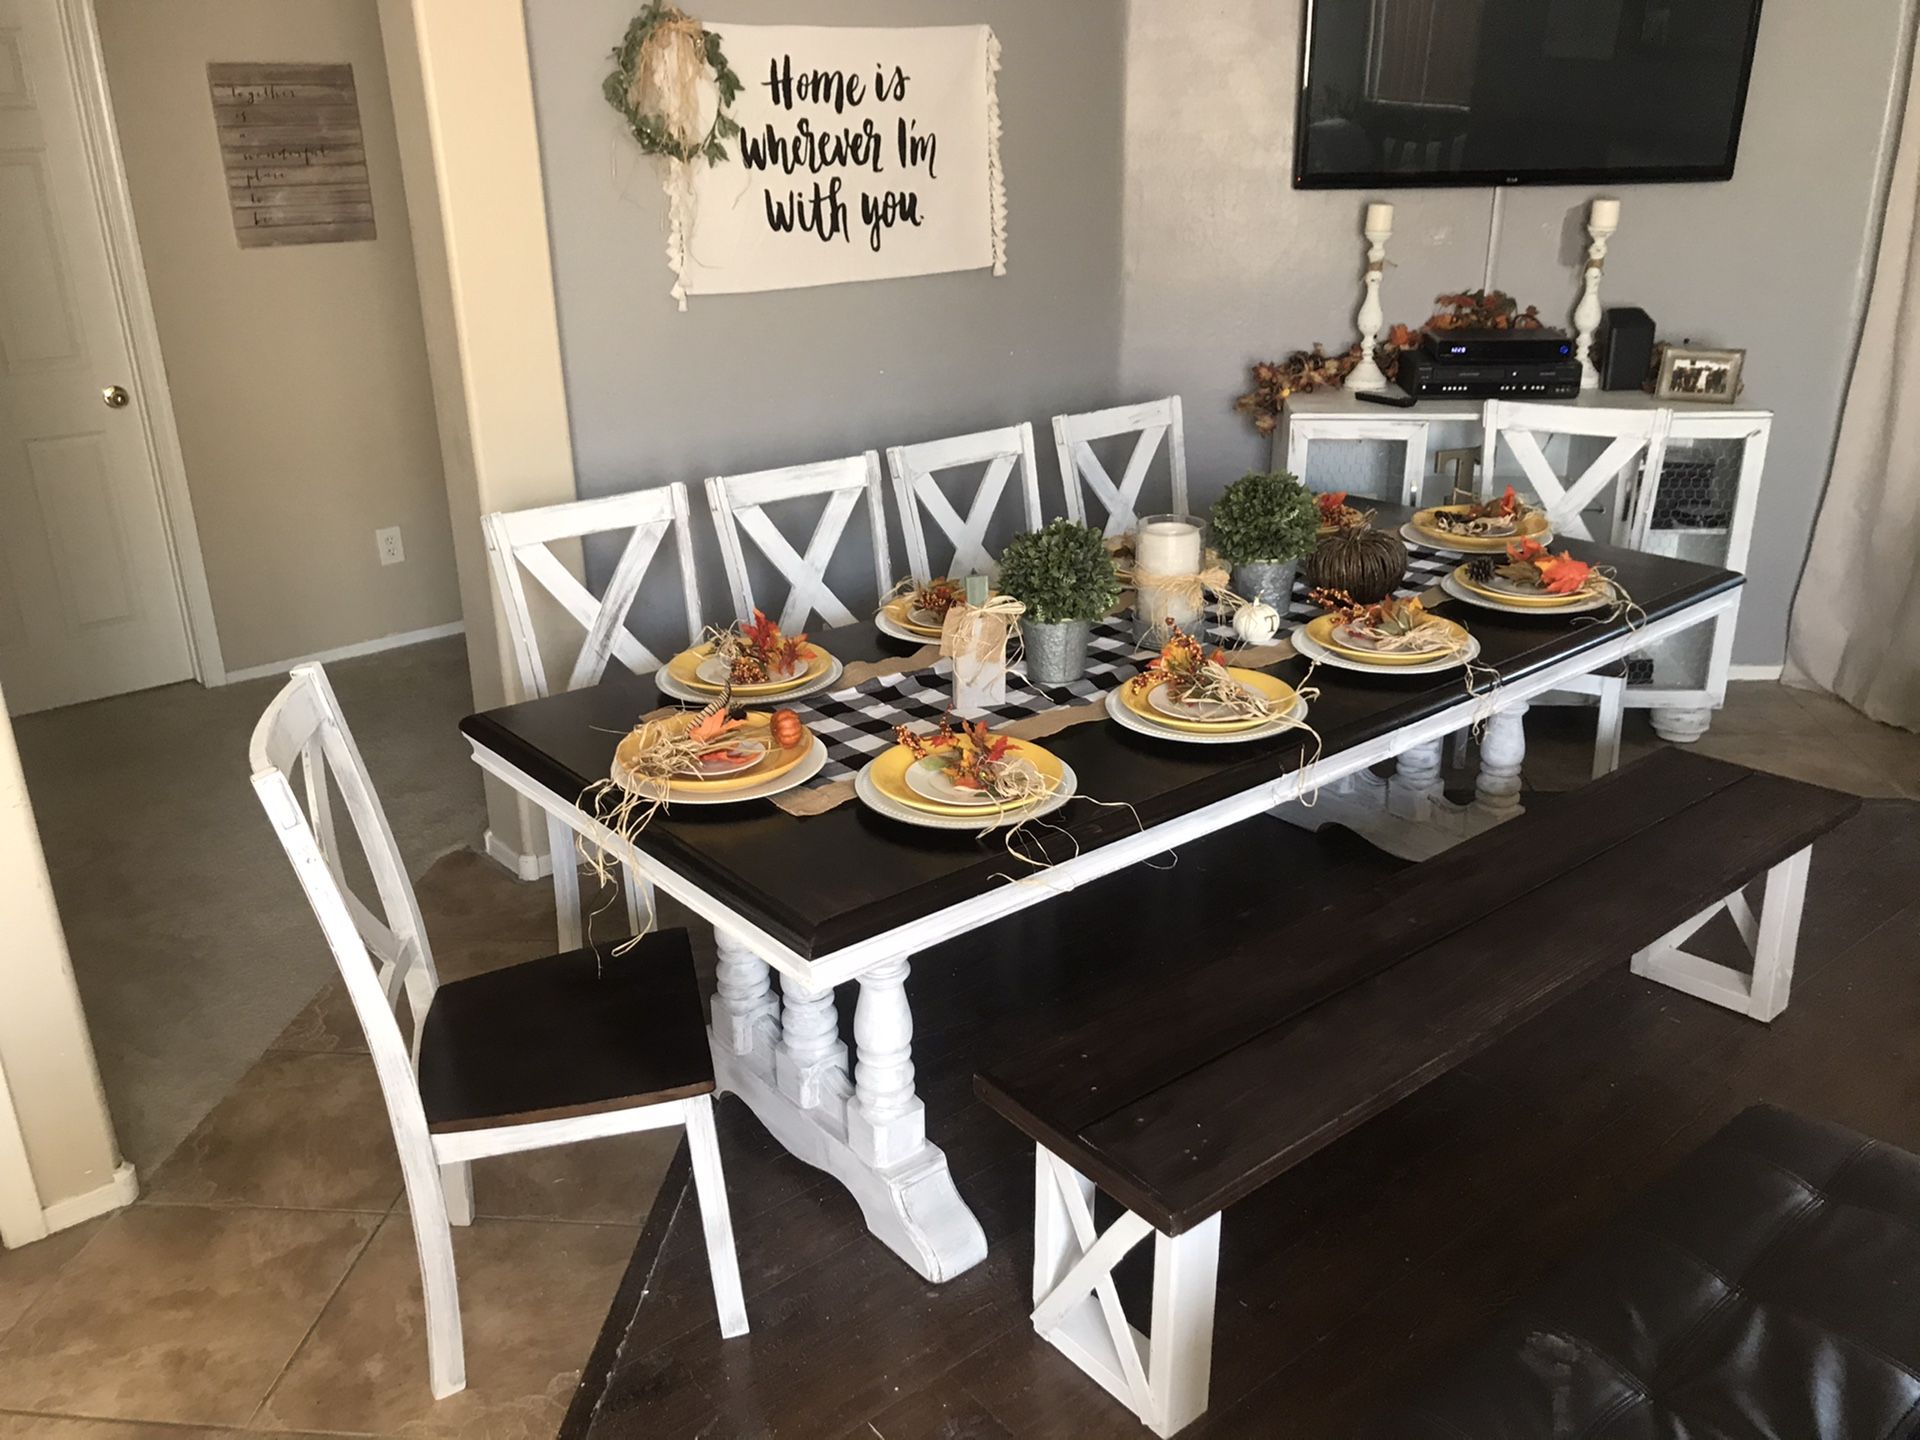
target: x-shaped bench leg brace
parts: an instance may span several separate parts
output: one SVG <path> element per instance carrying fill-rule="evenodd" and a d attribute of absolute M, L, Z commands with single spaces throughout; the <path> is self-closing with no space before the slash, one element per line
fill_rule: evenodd
<path fill-rule="evenodd" d="M 1044 1148 L 1037 1146 L 1034 1295 L 1035 1330 L 1130 1409 L 1158 1436 L 1169 1437 L 1196 1419 L 1207 1408 L 1220 1227 L 1218 1213 L 1177 1237 L 1158 1232 L 1140 1216 L 1127 1211 L 1104 1232 L 1097 1232 L 1093 1216 L 1094 1184 Z M 1154 1236 L 1155 1258 L 1150 1332 L 1144 1336 L 1125 1318 L 1113 1279 L 1113 1268 L 1150 1233 Z"/>
<path fill-rule="evenodd" d="M 1632 972 L 1768 1023 L 1787 1008 L 1811 852 L 1809 846 L 1773 866 L 1767 874 L 1760 912 L 1757 917 L 1741 891 L 1737 890 L 1638 953 L 1632 958 Z M 1723 908 L 1729 912 L 1754 962 L 1751 974 L 1701 958 L 1681 948 Z"/>

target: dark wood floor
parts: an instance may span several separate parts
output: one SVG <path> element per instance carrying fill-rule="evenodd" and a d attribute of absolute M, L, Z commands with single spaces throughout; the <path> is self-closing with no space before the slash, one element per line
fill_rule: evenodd
<path fill-rule="evenodd" d="M 1234 1208 L 1225 1216 L 1211 1411 L 1186 1437 L 1339 1437 L 1377 1401 L 1476 1332 L 1500 1305 L 1735 1112 L 1763 1098 L 1911 1147 L 1920 1140 L 1920 805 L 1877 801 L 1816 849 L 1792 1008 L 1769 1028 L 1631 977 L 1625 967 Z M 989 1236 L 989 1260 L 945 1287 L 926 1284 L 865 1233 L 853 1203 L 834 1183 L 781 1153 L 738 1102 L 722 1102 L 721 1136 L 753 1334 L 736 1342 L 719 1339 L 684 1163 L 670 1176 L 566 1429 L 571 1436 L 666 1437 L 1062 1437 L 1135 1440 L 1150 1433 L 1030 1330 L 1032 1156 L 1012 1130 L 971 1098 L 970 1073 L 983 1056 L 1043 1032 L 1095 976 L 1050 974 L 1043 956 L 950 951 L 915 961 L 916 1058 L 930 1126 Z M 1297 906 L 1392 865 L 1335 831 L 1314 840 L 1275 822 L 1254 821 L 1246 840 L 1273 848 L 1273 905 Z M 1125 938 L 1139 879 L 1077 913 Z M 1515 946 L 1553 944 L 1552 915 L 1515 926 Z M 1737 946 L 1729 930 L 1704 943 Z"/>

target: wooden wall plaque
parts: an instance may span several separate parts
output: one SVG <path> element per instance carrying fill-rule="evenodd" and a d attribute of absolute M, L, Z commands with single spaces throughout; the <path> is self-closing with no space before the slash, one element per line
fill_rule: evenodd
<path fill-rule="evenodd" d="M 208 65 L 209 82 L 236 236 L 242 248 L 374 239 L 375 226 L 363 136 L 352 69 L 350 64 L 271 64 L 215 62 Z"/>

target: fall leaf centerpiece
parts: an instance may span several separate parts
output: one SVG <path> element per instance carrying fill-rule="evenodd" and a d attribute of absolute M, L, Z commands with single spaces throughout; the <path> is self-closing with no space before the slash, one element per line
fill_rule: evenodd
<path fill-rule="evenodd" d="M 1519 498 L 1514 487 L 1509 484 L 1501 496 L 1470 504 L 1435 508 L 1427 519 L 1429 527 L 1441 533 L 1479 538 L 1496 538 L 1518 535 L 1534 509 Z"/>
<path fill-rule="evenodd" d="M 1127 682 L 1129 689 L 1143 696 L 1164 684 L 1166 697 L 1175 704 L 1224 722 L 1267 718 L 1273 713 L 1273 702 L 1237 679 L 1226 666 L 1224 653 L 1217 648 L 1210 651 L 1200 641 L 1175 627 L 1158 655 L 1139 674 Z"/>
<path fill-rule="evenodd" d="M 1347 503 L 1348 491 L 1316 493 L 1315 502 L 1319 513 L 1320 535 L 1324 537 L 1340 529 L 1367 523 L 1368 514 Z"/>
<path fill-rule="evenodd" d="M 777 624 L 756 607 L 751 621 L 739 622 L 729 629 L 712 631 L 712 652 L 729 663 L 728 684 L 732 686 L 764 685 L 795 681 L 804 675 L 819 653 L 808 644 L 807 634 L 783 635 Z"/>
<path fill-rule="evenodd" d="M 1564 552 L 1555 555 L 1548 547 L 1530 538 L 1508 543 L 1504 562 L 1483 556 L 1463 566 L 1464 579 L 1471 586 L 1493 596 L 1545 604 L 1567 604 L 1590 598 L 1623 599 L 1611 577 L 1597 568 Z"/>
<path fill-rule="evenodd" d="M 1308 631 L 1318 640 L 1346 653 L 1406 660 L 1456 656 L 1464 652 L 1468 641 L 1463 627 L 1429 613 L 1418 597 L 1389 597 L 1374 603 L 1362 603 L 1343 590 L 1316 589 L 1308 598 L 1328 613 Z"/>
<path fill-rule="evenodd" d="M 1051 794 L 1055 786 L 1020 751 L 1020 742 L 992 733 L 985 721 L 956 721 L 949 712 L 932 731 L 917 730 L 904 724 L 895 728 L 896 739 L 917 764 L 932 764 L 959 797 L 1004 810 L 1036 803 Z"/>

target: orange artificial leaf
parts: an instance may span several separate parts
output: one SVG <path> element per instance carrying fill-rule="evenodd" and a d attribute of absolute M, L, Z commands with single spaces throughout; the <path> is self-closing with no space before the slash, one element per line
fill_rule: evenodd
<path fill-rule="evenodd" d="M 729 710 L 720 702 L 715 702 L 698 713 L 687 731 L 688 738 L 697 743 L 718 743 L 731 732 L 742 727 L 745 722 L 743 713 Z"/>
<path fill-rule="evenodd" d="M 1557 594 L 1570 594 L 1578 592 L 1587 584 L 1591 574 L 1591 565 L 1567 555 L 1554 556 L 1548 555 L 1534 562 L 1547 592 Z"/>

